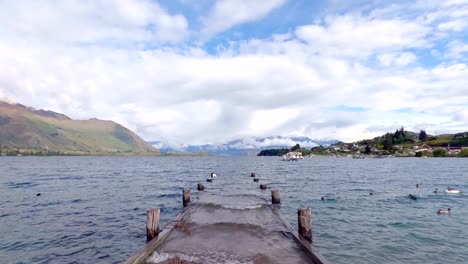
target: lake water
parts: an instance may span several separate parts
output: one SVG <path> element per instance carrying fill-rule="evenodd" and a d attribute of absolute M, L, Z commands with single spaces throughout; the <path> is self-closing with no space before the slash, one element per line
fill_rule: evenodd
<path fill-rule="evenodd" d="M 313 212 L 313 244 L 333 263 L 466 263 L 468 256 L 468 194 L 462 193 L 457 195 L 433 194 L 435 188 L 442 190 L 452 185 L 468 192 L 468 160 L 453 158 L 430 158 L 356 159 L 315 157 L 297 162 L 284 162 L 275 157 L 0 157 L 0 263 L 121 263 L 146 243 L 146 209 L 156 207 L 161 208 L 161 226 L 169 223 L 182 210 L 181 193 L 184 187 L 196 188 L 196 183 L 204 181 L 213 170 L 225 181 L 235 183 L 268 198 L 270 191 L 261 191 L 248 175 L 254 171 L 268 187 L 281 190 L 282 211 L 294 227 L 297 226 L 296 209 L 309 205 Z M 436 215 L 437 209 L 452 207 L 452 215 Z M 422 195 L 418 200 L 408 199 L 409 193 Z M 416 183 L 422 185 L 417 190 Z M 321 201 L 322 195 L 328 199 Z"/>

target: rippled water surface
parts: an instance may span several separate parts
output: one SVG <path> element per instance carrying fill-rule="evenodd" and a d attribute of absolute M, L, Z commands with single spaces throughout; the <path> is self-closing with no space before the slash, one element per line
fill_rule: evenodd
<path fill-rule="evenodd" d="M 452 185 L 468 192 L 468 160 L 452 158 L 439 159 L 431 158 L 425 159 L 409 158 L 379 159 L 313 158 L 295 162 L 282 162 L 278 158 L 253 157 L 0 157 L 0 263 L 120 263 L 142 247 L 146 240 L 145 225 L 147 208 L 161 207 L 161 226 L 168 223 L 182 210 L 181 193 L 184 187 L 195 189 L 196 183 L 205 181 L 211 171 L 215 171 L 224 181 L 239 182 L 239 188 L 268 197 L 269 190 L 261 191 L 248 175 L 255 171 L 263 183 L 281 191 L 283 212 L 292 225 L 296 226 L 296 211 L 299 207 L 310 206 L 313 212 L 313 226 L 314 244 L 332 263 L 465 263 L 468 258 L 468 194 L 462 193 L 457 195 L 433 194 L 435 188 L 442 190 Z M 436 215 L 437 209 L 451 207 L 453 213 L 449 215 Z M 422 195 L 417 201 L 407 198 L 410 193 Z M 224 195 L 236 195 L 236 187 L 231 192 Z M 418 190 L 415 186 L 417 182 L 422 186 Z M 327 197 L 324 202 L 319 199 L 323 196 Z"/>

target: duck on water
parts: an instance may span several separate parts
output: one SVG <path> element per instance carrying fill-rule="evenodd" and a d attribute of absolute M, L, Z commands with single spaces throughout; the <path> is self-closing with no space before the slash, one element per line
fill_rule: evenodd
<path fill-rule="evenodd" d="M 322 201 L 337 201 L 341 199 L 341 198 L 340 196 L 336 197 L 330 197 L 332 198 L 323 196 L 319 199 Z"/>
<path fill-rule="evenodd" d="M 438 215 L 443 214 L 451 214 L 451 208 L 446 208 L 448 209 L 439 209 L 437 212 Z"/>
<path fill-rule="evenodd" d="M 456 194 L 460 193 L 460 190 L 456 188 L 450 187 L 448 187 L 446 191 L 445 189 L 445 192 L 451 194 Z"/>

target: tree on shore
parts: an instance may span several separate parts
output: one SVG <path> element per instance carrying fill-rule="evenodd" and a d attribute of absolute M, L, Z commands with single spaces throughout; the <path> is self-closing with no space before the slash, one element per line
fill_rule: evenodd
<path fill-rule="evenodd" d="M 289 152 L 289 150 L 287 149 L 266 149 L 261 151 L 256 155 L 258 156 L 281 156 Z"/>
<path fill-rule="evenodd" d="M 426 130 L 420 130 L 419 136 L 419 140 L 423 142 L 426 142 L 428 137 L 427 136 L 426 132 L 424 131 Z"/>
<path fill-rule="evenodd" d="M 386 133 L 385 138 L 383 144 L 383 148 L 384 150 L 391 151 L 393 148 L 393 137 L 391 133 Z"/>
<path fill-rule="evenodd" d="M 299 152 L 301 148 L 299 144 L 297 144 L 291 148 L 291 151 L 298 151 L 299 149 Z"/>
<path fill-rule="evenodd" d="M 462 149 L 460 153 L 457 155 L 460 157 L 468 157 L 468 149 L 466 148 L 464 149 Z"/>
<path fill-rule="evenodd" d="M 365 153 L 368 154 L 372 153 L 371 152 L 371 149 L 368 144 L 365 149 Z"/>
<path fill-rule="evenodd" d="M 443 149 L 438 149 L 433 151 L 433 156 L 436 157 L 447 157 L 448 155 L 448 154 L 447 150 Z"/>

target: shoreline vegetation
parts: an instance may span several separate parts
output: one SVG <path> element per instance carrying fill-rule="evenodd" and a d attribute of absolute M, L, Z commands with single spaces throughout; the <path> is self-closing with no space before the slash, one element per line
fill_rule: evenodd
<path fill-rule="evenodd" d="M 112 152 L 77 152 L 57 151 L 53 151 L 30 149 L 0 148 L 0 156 L 164 156 L 164 154 L 153 152 L 144 152 L 140 153 L 136 152 L 118 152 L 120 151 Z"/>
<path fill-rule="evenodd" d="M 29 149 L 19 149 L 4 147 L 2 148 L 0 145 L 0 157 L 25 156 L 114 156 L 118 157 L 143 156 L 212 156 L 214 155 L 206 152 L 172 152 L 168 153 L 146 152 L 122 152 L 118 151 L 114 152 L 72 152 L 52 151 Z"/>
<path fill-rule="evenodd" d="M 427 134 L 423 129 L 418 133 L 407 131 L 402 127 L 393 133 L 389 132 L 382 136 L 371 139 L 349 143 L 341 142 L 327 146 L 319 146 L 308 149 L 302 148 L 298 144 L 289 149 L 285 148 L 279 149 L 266 149 L 259 152 L 256 156 L 281 156 L 291 151 L 299 151 L 305 156 L 314 156 L 312 155 L 343 157 L 363 158 L 366 157 L 416 157 L 468 157 L 468 132 L 464 132 L 453 134 L 446 134 L 434 136 Z"/>

